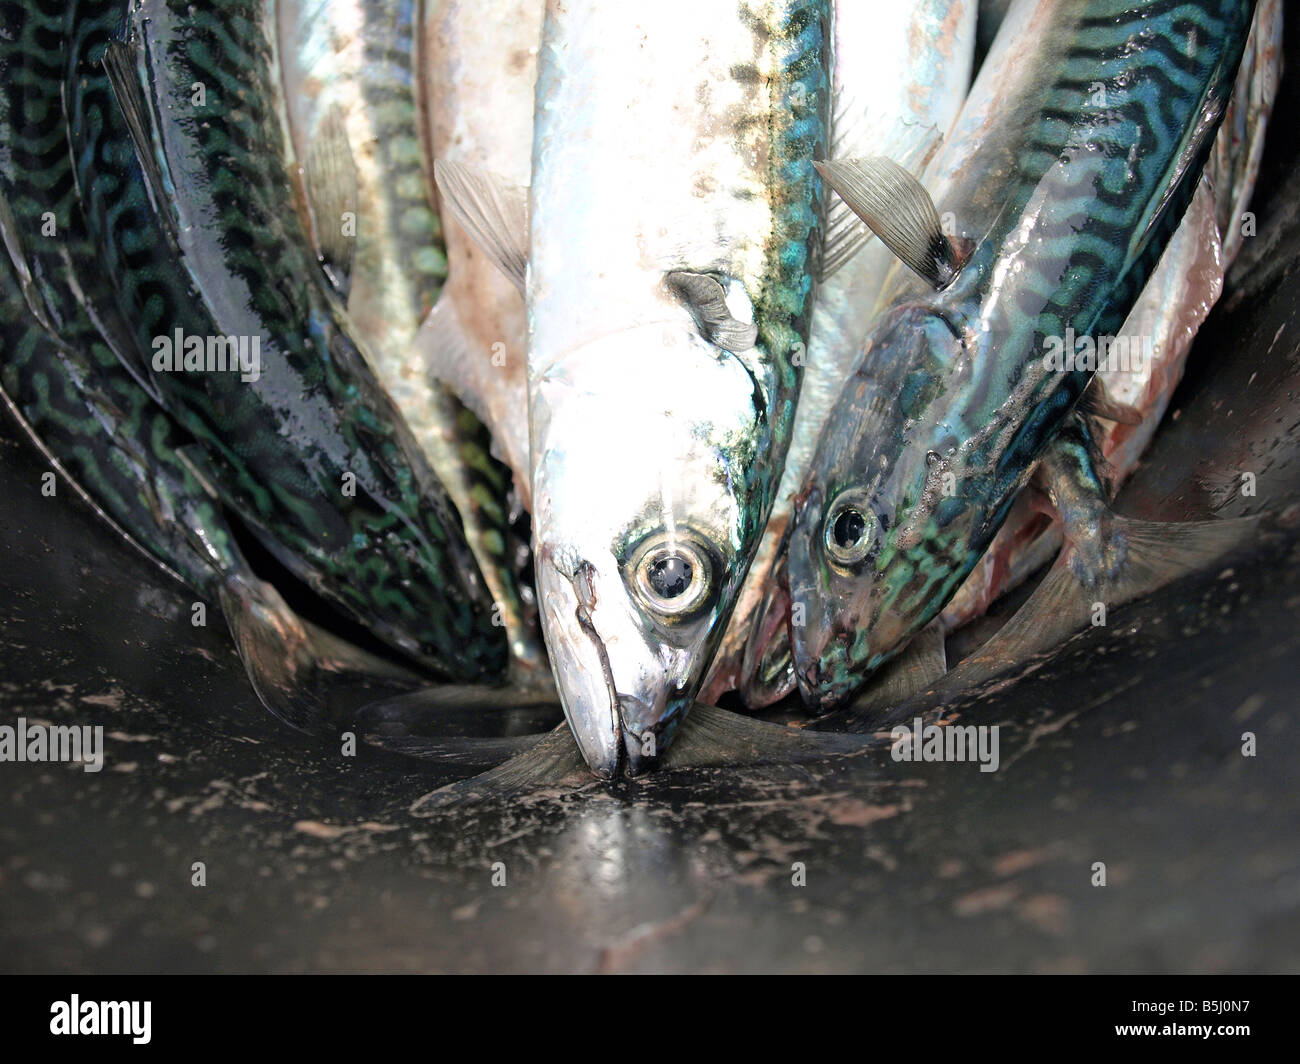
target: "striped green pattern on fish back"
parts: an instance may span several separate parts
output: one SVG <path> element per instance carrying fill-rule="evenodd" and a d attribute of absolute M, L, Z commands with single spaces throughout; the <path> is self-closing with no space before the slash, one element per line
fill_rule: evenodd
<path fill-rule="evenodd" d="M 1028 101 L 1016 161 L 1004 212 L 940 303 L 952 322 L 979 334 L 979 371 L 952 420 L 968 438 L 983 441 L 965 456 L 969 469 L 988 468 L 996 483 L 989 494 L 1002 500 L 1016 486 L 1089 381 L 1091 373 L 1040 370 L 1049 338 L 1117 332 L 1189 201 L 1235 78 L 1253 6 L 1249 0 L 1154 1 L 1089 0 L 1061 4 L 1053 10 L 1059 24 L 1044 32 L 1047 40 L 1061 43 L 1054 73 Z M 1010 422 L 1018 425 L 1012 437 L 981 429 Z M 957 205 L 970 186 L 959 182 L 949 201 Z M 995 275 L 1012 257 L 1024 268 Z M 973 166 L 969 183 L 978 180 L 979 166 Z M 988 300 L 990 287 L 997 287 L 998 300 Z"/>
<path fill-rule="evenodd" d="M 770 25 L 777 72 L 765 82 L 772 99 L 771 113 L 780 118 L 780 126 L 772 131 L 768 186 L 774 199 L 775 229 L 766 249 L 765 282 L 754 303 L 759 346 L 769 354 L 774 373 L 770 437 L 759 440 L 756 473 L 760 478 L 762 506 L 754 513 L 756 537 L 765 523 L 783 470 L 785 448 L 791 436 L 801 374 L 799 354 L 807 343 L 824 222 L 826 193 L 813 162 L 825 158 L 829 141 L 831 83 L 829 73 L 831 40 L 829 4 L 822 0 L 789 0 L 762 16 Z"/>
<path fill-rule="evenodd" d="M 106 321 L 121 329 L 100 272 L 89 267 L 93 254 L 76 194 L 61 101 L 63 3 L 0 4 L 0 146 L 0 209 L 9 256 L 0 255 L 0 387 L 29 432 L 111 523 L 166 569 L 203 594 L 213 594 L 217 570 L 233 566 L 232 543 L 216 507 L 175 453 L 188 442 L 122 365 L 100 331 Z M 131 342 L 120 330 L 115 337 L 121 344 Z"/>
<path fill-rule="evenodd" d="M 237 565 L 233 542 L 217 506 L 175 454 L 187 440 L 125 370 L 94 330 L 64 328 L 57 340 L 36 322 L 25 305 L 16 273 L 4 255 L 0 258 L 0 388 L 27 430 L 114 527 L 161 566 L 207 598 L 215 596 L 222 572 L 231 572 Z"/>
<path fill-rule="evenodd" d="M 148 0 L 137 7 L 100 0 L 79 0 L 69 8 L 68 98 L 77 171 L 100 252 L 143 351 L 180 328 L 185 336 L 257 336 L 262 344 L 261 376 L 251 383 L 230 372 L 159 373 L 156 380 L 172 412 L 205 448 L 216 486 L 282 563 L 386 640 L 444 676 L 466 681 L 497 678 L 505 668 L 505 636 L 491 623 L 491 605 L 452 510 L 388 397 L 379 388 L 324 287 L 292 203 L 272 75 L 274 66 L 264 4 L 226 3 L 210 10 Z M 144 70 L 161 144 L 157 146 L 156 213 L 126 123 L 102 64 L 109 40 L 122 38 L 127 10 L 138 32 L 132 42 Z"/>
<path fill-rule="evenodd" d="M 400 250 L 408 282 L 406 298 L 412 299 L 410 309 L 413 321 L 423 321 L 435 302 L 447 277 L 447 261 L 440 220 L 431 207 L 431 176 L 425 172 L 424 154 L 418 133 L 421 126 L 416 103 L 418 96 L 413 64 L 417 53 L 415 37 L 417 5 L 413 0 L 361 0 L 367 32 L 363 43 L 368 75 L 362 87 L 380 130 L 378 145 L 381 172 L 397 175 L 392 191 L 398 208 L 392 238 Z"/>

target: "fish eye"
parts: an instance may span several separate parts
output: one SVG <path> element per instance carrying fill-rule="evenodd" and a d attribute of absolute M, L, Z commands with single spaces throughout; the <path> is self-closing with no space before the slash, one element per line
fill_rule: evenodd
<path fill-rule="evenodd" d="M 675 533 L 663 532 L 651 535 L 634 554 L 631 567 L 635 592 L 645 607 L 663 621 L 676 621 L 685 618 L 699 609 L 709 596 L 713 579 L 713 568 L 707 551 L 689 535 L 679 531 Z"/>
<path fill-rule="evenodd" d="M 874 545 L 876 521 L 870 508 L 859 492 L 847 493 L 835 502 L 829 510 L 824 529 L 824 540 L 827 551 L 833 560 L 844 565 L 853 565 L 863 560 L 871 551 Z"/>

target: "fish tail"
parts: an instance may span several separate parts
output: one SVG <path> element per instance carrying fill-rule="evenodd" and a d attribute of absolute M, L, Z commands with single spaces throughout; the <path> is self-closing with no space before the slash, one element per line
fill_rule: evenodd
<path fill-rule="evenodd" d="M 231 574 L 218 591 L 220 602 L 246 673 L 260 701 L 279 720 L 307 734 L 326 734 L 349 722 L 352 707 L 428 682 L 409 670 L 352 645 L 299 617 L 272 586 L 248 574 Z"/>
<path fill-rule="evenodd" d="M 871 737 L 800 729 L 760 721 L 714 707 L 696 704 L 682 722 L 679 734 L 661 761 L 663 770 L 674 771 L 742 765 L 819 763 L 831 759 L 860 753 L 871 746 Z M 431 816 L 446 808 L 506 801 L 553 789 L 604 785 L 590 774 L 566 722 L 520 753 L 485 773 L 444 786 L 418 799 L 410 809 L 416 816 Z"/>
<path fill-rule="evenodd" d="M 880 667 L 868 680 L 863 692 L 853 703 L 851 709 L 853 713 L 869 715 L 887 710 L 904 702 L 938 683 L 947 673 L 945 641 L 943 630 L 937 622 L 933 622 L 915 634 L 900 653 Z"/>
<path fill-rule="evenodd" d="M 1111 624 L 1111 611 L 1250 548 L 1258 537 L 1262 522 L 1261 516 L 1185 523 L 1169 523 L 1132 519 L 1109 514 L 1101 549 L 1083 548 L 1071 539 L 1043 580 L 1014 616 L 983 646 L 961 662 L 945 681 L 944 689 L 967 687 L 1014 670 L 1028 661 L 1051 654 L 1079 631 Z"/>

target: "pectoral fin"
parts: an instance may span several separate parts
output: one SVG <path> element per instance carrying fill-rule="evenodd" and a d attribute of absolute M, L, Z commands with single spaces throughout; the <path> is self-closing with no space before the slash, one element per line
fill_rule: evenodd
<path fill-rule="evenodd" d="M 824 245 L 819 278 L 824 283 L 856 256 L 870 240 L 873 234 L 858 217 L 843 197 L 837 197 L 827 208 Z M 904 150 L 893 157 L 912 175 L 919 176 L 944 140 L 936 127 L 931 126 L 917 131 L 909 131 L 898 139 Z M 832 158 L 853 158 L 865 136 L 859 127 L 872 124 L 861 122 L 869 110 L 851 104 L 841 109 L 838 104 L 834 122 L 835 135 Z"/>
<path fill-rule="evenodd" d="M 112 40 L 107 43 L 102 61 L 114 99 L 124 119 L 143 174 L 153 211 L 174 243 L 179 245 L 177 234 L 178 220 L 174 210 L 175 192 L 160 163 L 161 154 L 155 134 L 154 117 L 137 68 L 138 48 L 119 40 Z"/>
<path fill-rule="evenodd" d="M 440 161 L 435 163 L 435 177 L 441 195 L 450 212 L 483 252 L 515 285 L 520 292 L 524 293 L 529 239 L 528 189 L 509 185 L 502 178 L 456 163 Z"/>
<path fill-rule="evenodd" d="M 752 349 L 757 341 L 758 331 L 754 323 L 740 321 L 733 316 L 726 300 L 726 292 L 721 283 L 711 276 L 690 271 L 672 271 L 666 275 L 665 282 L 681 299 L 692 315 L 703 337 L 710 342 L 727 351 L 739 353 Z"/>
<path fill-rule="evenodd" d="M 943 232 L 937 210 L 931 198 L 919 181 L 900 165 L 887 158 L 872 156 L 855 160 L 828 161 L 815 163 L 819 173 L 888 248 L 914 272 L 936 289 L 943 289 L 954 279 L 960 267 L 955 250 Z"/>

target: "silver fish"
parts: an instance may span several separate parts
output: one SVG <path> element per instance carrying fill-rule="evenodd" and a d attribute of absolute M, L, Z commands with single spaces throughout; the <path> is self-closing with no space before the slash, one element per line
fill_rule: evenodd
<path fill-rule="evenodd" d="M 522 286 L 527 262 L 528 361 L 535 552 L 543 625 L 566 715 L 588 766 L 600 776 L 643 771 L 657 762 L 694 699 L 772 505 L 789 441 L 821 239 L 823 192 L 812 162 L 825 151 L 829 125 L 828 4 L 785 1 L 738 9 L 675 0 L 639 10 L 553 0 L 547 7 L 539 66 L 531 188 L 528 198 L 458 169 L 439 170 L 439 183 L 499 263 Z"/>

